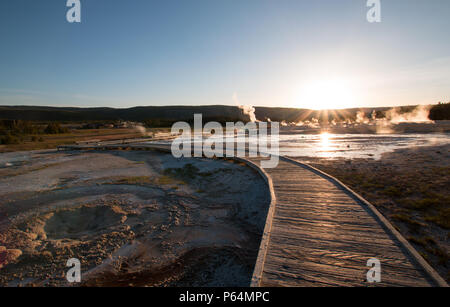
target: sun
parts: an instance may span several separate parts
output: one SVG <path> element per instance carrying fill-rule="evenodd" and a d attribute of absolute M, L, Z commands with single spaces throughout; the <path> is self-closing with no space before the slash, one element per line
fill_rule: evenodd
<path fill-rule="evenodd" d="M 335 109 L 342 109 L 356 106 L 355 105 L 355 91 L 352 87 L 350 82 L 343 79 L 330 79 L 326 80 L 316 80 L 307 82 L 300 88 L 298 96 L 295 103 L 296 107 L 316 110 Z"/>

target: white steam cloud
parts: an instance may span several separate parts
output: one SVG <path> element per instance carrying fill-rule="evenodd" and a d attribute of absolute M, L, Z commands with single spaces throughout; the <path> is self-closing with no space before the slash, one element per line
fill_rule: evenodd
<path fill-rule="evenodd" d="M 399 108 L 394 108 L 386 112 L 386 118 L 389 122 L 393 124 L 406 123 L 432 123 L 433 121 L 429 119 L 430 106 L 419 105 L 415 109 L 410 112 L 404 113 L 400 113 Z"/>
<path fill-rule="evenodd" d="M 245 105 L 241 105 L 237 96 L 237 93 L 234 93 L 232 97 L 233 100 L 236 106 L 237 106 L 242 110 L 244 114 L 249 116 L 251 122 L 257 122 L 256 116 L 255 113 L 255 108 L 252 106 Z"/>
<path fill-rule="evenodd" d="M 151 132 L 147 132 L 147 130 L 143 125 L 139 123 L 135 123 L 133 126 L 133 128 L 139 132 L 143 137 L 153 137 L 154 134 Z"/>

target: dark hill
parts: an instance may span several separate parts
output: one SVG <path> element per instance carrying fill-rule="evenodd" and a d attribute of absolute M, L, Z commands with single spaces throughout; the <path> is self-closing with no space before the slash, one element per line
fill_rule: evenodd
<path fill-rule="evenodd" d="M 204 121 L 216 121 L 223 122 L 230 121 L 234 122 L 239 121 L 248 121 L 250 116 L 243 114 L 242 110 L 234 106 L 212 105 L 208 106 L 154 106 L 136 107 L 123 109 L 109 108 L 82 108 L 60 107 L 25 106 L 0 106 L 0 119 L 15 120 L 44 121 L 72 122 L 121 120 L 132 121 L 160 121 L 168 123 L 175 121 L 185 121 L 192 122 L 194 114 L 199 113 L 203 114 Z M 341 110 L 315 111 L 305 109 L 289 108 L 255 107 L 256 118 L 263 121 L 269 119 L 280 122 L 285 121 L 289 123 L 294 122 L 309 120 L 313 118 L 323 121 L 328 117 L 328 121 L 346 119 L 355 119 L 358 112 L 364 112 L 366 117 L 370 117 L 373 111 L 376 111 L 378 118 L 384 117 L 385 112 L 391 108 L 386 107 L 382 108 L 357 108 Z M 439 120 L 450 120 L 450 103 L 434 105 L 430 111 L 430 119 Z M 400 112 L 409 112 L 415 108 L 415 106 L 400 107 Z"/>
<path fill-rule="evenodd" d="M 242 110 L 237 107 L 231 106 L 166 106 L 158 107 L 154 106 L 129 108 L 125 109 L 105 108 L 79 108 L 57 107 L 23 106 L 0 106 L 0 119 L 39 121 L 59 121 L 63 122 L 84 121 L 118 120 L 137 121 L 142 121 L 154 119 L 192 121 L 194 113 L 202 113 L 205 120 L 211 120 L 248 121 L 249 117 L 243 114 Z"/>

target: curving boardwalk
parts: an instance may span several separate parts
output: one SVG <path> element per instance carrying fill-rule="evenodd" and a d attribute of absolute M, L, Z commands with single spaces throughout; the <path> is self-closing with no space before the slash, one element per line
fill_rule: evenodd
<path fill-rule="evenodd" d="M 371 285 L 384 286 L 435 286 L 439 285 L 422 266 L 411 257 L 396 237 L 390 234 L 371 212 L 335 183 L 313 171 L 289 161 L 280 161 L 277 168 L 264 170 L 272 180 L 276 201 L 266 252 L 260 252 L 260 257 L 264 257 L 260 276 L 254 276 L 253 286 L 367 286 Z M 366 283 L 367 261 L 371 258 L 378 258 L 381 263 L 381 283 L 373 284 Z M 256 165 L 261 161 L 257 158 L 250 158 Z"/>
<path fill-rule="evenodd" d="M 277 168 L 262 170 L 259 166 L 262 158 L 246 158 L 241 159 L 259 172 L 267 180 L 272 196 L 272 200 L 252 280 L 252 286 L 270 287 L 275 286 L 303 287 L 316 286 L 448 286 L 445 282 L 371 204 L 366 202 L 337 180 L 308 166 L 282 157 Z M 93 149 L 108 150 L 124 149 L 139 150 L 155 149 L 169 152 L 171 146 L 167 144 L 131 144 L 127 145 L 73 146 L 59 146 L 61 150 Z M 368 271 L 367 261 L 372 258 L 377 258 L 381 264 L 381 283 L 368 283 L 365 278 Z"/>

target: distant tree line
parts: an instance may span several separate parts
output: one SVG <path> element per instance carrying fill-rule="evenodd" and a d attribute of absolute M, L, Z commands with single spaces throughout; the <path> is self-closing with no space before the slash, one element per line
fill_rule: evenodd
<path fill-rule="evenodd" d="M 284 121 L 288 123 L 293 122 L 306 121 L 310 121 L 314 119 L 318 120 L 319 122 L 344 121 L 348 119 L 355 120 L 358 113 L 364 113 L 365 117 L 371 118 L 374 111 L 377 119 L 385 118 L 387 112 L 393 108 L 391 107 L 363 108 L 357 108 L 337 110 L 317 111 L 305 109 L 291 108 L 256 107 L 256 117 L 260 120 L 269 120 L 281 122 Z M 429 117 L 432 120 L 450 120 L 450 102 L 448 103 L 441 103 L 431 106 Z M 406 113 L 413 111 L 418 106 L 402 106 L 397 108 L 399 114 Z"/>
<path fill-rule="evenodd" d="M 68 128 L 62 127 L 61 127 L 59 123 L 56 123 L 52 122 L 51 124 L 50 122 L 44 130 L 44 133 L 47 134 L 62 134 L 67 133 L 69 132 Z"/>
<path fill-rule="evenodd" d="M 130 121 L 139 122 L 150 121 L 151 125 L 170 127 L 167 123 L 171 123 L 175 121 L 187 121 L 193 118 L 194 114 L 203 114 L 204 117 L 216 118 L 225 120 L 232 119 L 235 121 L 249 121 L 249 116 L 243 113 L 242 109 L 235 106 L 212 105 L 210 106 L 156 106 L 136 107 L 124 109 L 106 108 L 80 108 L 58 107 L 26 106 L 0 106 L 0 119 L 25 120 L 51 122 L 76 122 L 99 121 Z"/>
<path fill-rule="evenodd" d="M 24 120 L 0 120 L 0 144 L 18 144 L 22 142 L 25 136 L 31 135 L 31 141 L 43 141 L 42 137 L 37 136 L 39 135 L 44 134 L 55 134 L 68 133 L 69 131 L 67 128 L 63 127 L 58 123 L 41 124 L 37 124 L 33 122 Z"/>
<path fill-rule="evenodd" d="M 147 128 L 159 128 L 170 127 L 174 124 L 173 123 L 177 122 L 177 120 L 163 119 L 147 119 L 149 120 L 144 120 L 143 123 Z"/>
<path fill-rule="evenodd" d="M 450 120 L 450 102 L 446 103 L 440 103 L 437 105 L 433 106 L 430 110 L 429 118 L 432 120 Z"/>

